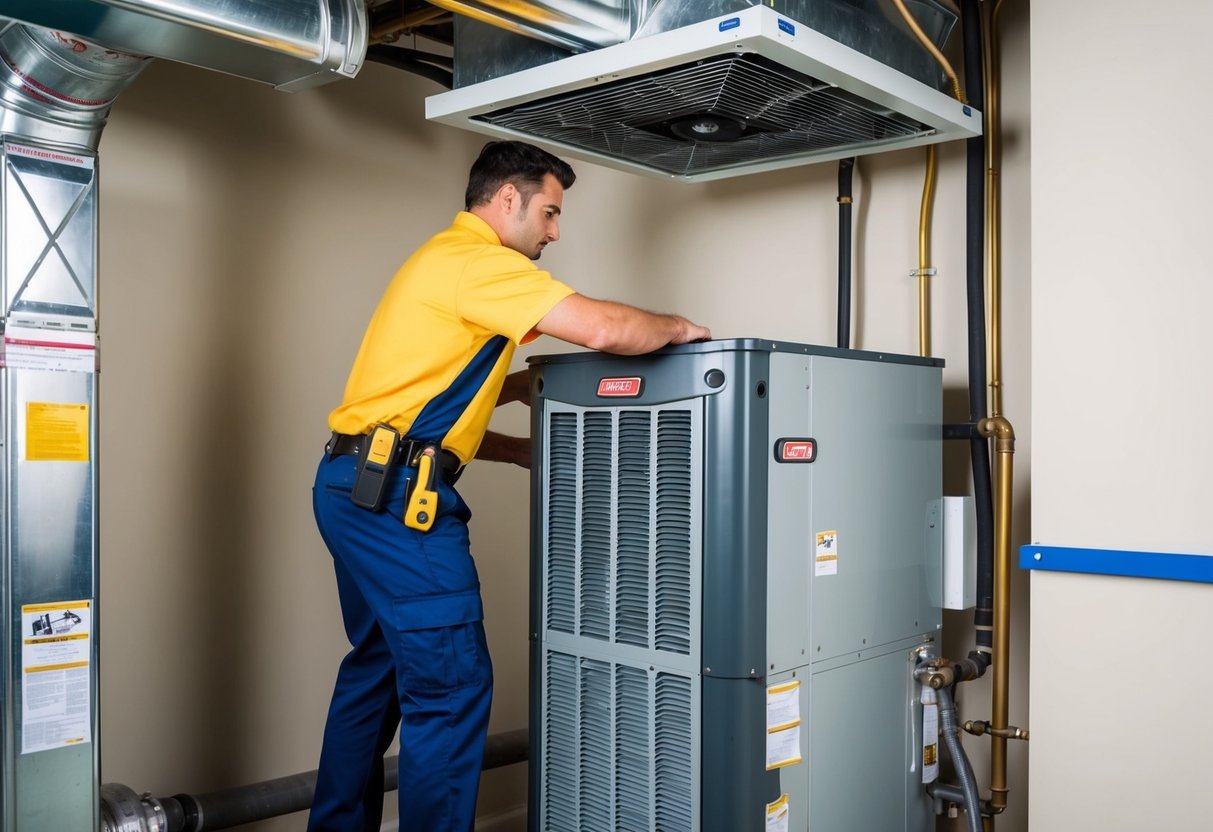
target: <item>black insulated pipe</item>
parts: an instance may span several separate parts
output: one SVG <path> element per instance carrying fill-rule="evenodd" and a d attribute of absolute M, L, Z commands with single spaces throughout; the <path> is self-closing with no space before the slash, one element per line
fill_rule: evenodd
<path fill-rule="evenodd" d="M 969 422 L 975 425 L 987 416 L 986 336 L 984 282 L 985 146 L 984 135 L 966 140 L 966 275 L 968 330 L 968 364 Z M 976 435 L 970 441 L 976 521 L 977 560 L 975 625 L 977 647 L 987 665 L 992 648 L 994 565 L 993 501 L 989 444 L 987 439 Z M 971 104 L 980 111 L 984 104 L 984 93 L 980 1 L 962 0 L 962 21 L 965 81 Z"/>
<path fill-rule="evenodd" d="M 453 88 L 453 65 L 450 58 L 407 48 L 376 44 L 368 47 L 366 56 L 367 60 L 383 64 L 419 75 L 435 82 L 449 90 Z"/>
<path fill-rule="evenodd" d="M 114 823 L 102 823 L 102 832 L 155 829 L 159 832 L 206 832 L 238 826 L 309 809 L 313 798 L 317 772 L 311 771 L 200 795 L 181 794 L 163 798 L 140 797 L 122 784 L 107 784 L 102 789 L 102 819 L 114 818 Z M 525 761 L 528 757 L 528 729 L 519 729 L 488 736 L 486 743 L 482 769 L 487 770 Z M 396 790 L 398 782 L 398 756 L 384 758 L 384 792 Z"/>
<path fill-rule="evenodd" d="M 838 239 L 838 285 L 837 308 L 837 347 L 844 349 L 850 348 L 852 249 L 852 184 L 855 159 L 851 157 L 839 160 L 838 175 L 838 194 L 839 216 Z"/>

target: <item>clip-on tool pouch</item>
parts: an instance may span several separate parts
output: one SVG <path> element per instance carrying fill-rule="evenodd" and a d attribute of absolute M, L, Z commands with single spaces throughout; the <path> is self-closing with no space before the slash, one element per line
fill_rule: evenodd
<path fill-rule="evenodd" d="M 388 477 L 394 463 L 399 436 L 398 432 L 389 426 L 380 424 L 371 431 L 360 451 L 356 476 L 351 495 L 354 504 L 372 511 L 382 510 Z"/>

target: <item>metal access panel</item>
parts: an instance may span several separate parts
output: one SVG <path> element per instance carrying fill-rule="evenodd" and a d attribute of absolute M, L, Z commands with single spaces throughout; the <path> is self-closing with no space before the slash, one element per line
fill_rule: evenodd
<path fill-rule="evenodd" d="M 536 463 L 533 474 L 530 832 L 595 829 L 706 832 L 930 830 L 935 820 L 919 771 L 921 710 L 913 665 L 940 628 L 941 361 L 753 339 L 683 345 L 636 358 L 587 353 L 531 358 Z"/>
<path fill-rule="evenodd" d="M 3 606 L 0 755 L 0 828 L 7 830 L 98 829 L 98 729 L 96 379 L 96 157 L 80 151 L 7 138 L 0 142 L 0 295 L 4 300 L 0 365 L 0 594 Z"/>

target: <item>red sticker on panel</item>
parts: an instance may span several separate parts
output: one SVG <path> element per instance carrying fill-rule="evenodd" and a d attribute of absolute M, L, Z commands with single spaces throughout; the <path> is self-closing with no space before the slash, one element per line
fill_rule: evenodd
<path fill-rule="evenodd" d="M 597 391 L 598 397 L 636 397 L 640 395 L 643 383 L 642 377 L 623 377 L 621 378 L 604 378 L 599 381 Z"/>
<path fill-rule="evenodd" d="M 784 438 L 778 440 L 775 445 L 775 459 L 780 462 L 812 463 L 816 457 L 816 441 L 811 438 Z"/>

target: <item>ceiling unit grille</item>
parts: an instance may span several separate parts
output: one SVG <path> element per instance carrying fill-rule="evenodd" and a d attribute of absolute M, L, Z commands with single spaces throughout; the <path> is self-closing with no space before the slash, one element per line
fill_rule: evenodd
<path fill-rule="evenodd" d="M 565 145 L 572 145 L 647 166 L 679 177 L 727 169 L 751 159 L 777 160 L 849 144 L 877 144 L 931 134 L 931 127 L 896 113 L 883 111 L 823 82 L 753 54 L 717 56 L 689 66 L 660 71 L 571 94 L 559 95 L 477 116 L 477 121 Z M 693 134 L 696 124 L 709 133 L 698 139 L 679 136 L 679 130 Z M 719 133 L 736 134 L 729 138 L 713 139 Z"/>
<path fill-rule="evenodd" d="M 766 7 L 753 5 L 746 10 L 484 80 L 428 98 L 426 108 L 430 119 L 497 136 L 535 141 L 560 153 L 631 171 L 687 180 L 710 179 L 980 135 L 981 113 L 932 87 Z"/>

